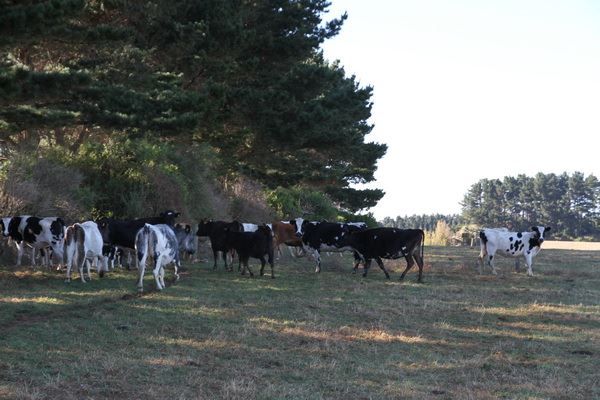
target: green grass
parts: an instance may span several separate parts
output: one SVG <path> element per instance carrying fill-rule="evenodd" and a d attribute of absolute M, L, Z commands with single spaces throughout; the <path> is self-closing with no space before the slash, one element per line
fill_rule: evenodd
<path fill-rule="evenodd" d="M 151 275 L 145 278 L 145 295 L 137 296 L 135 272 L 118 271 L 84 285 L 76 279 L 67 285 L 63 274 L 0 266 L 0 398 L 33 399 L 391 399 L 403 398 L 440 399 L 600 399 L 600 252 L 545 250 L 537 257 L 533 277 L 512 271 L 510 260 L 498 260 L 499 276 L 475 273 L 476 249 L 426 247 L 425 284 L 418 284 L 413 270 L 401 284 L 398 279 L 404 263 L 390 262 L 392 279 L 387 281 L 375 265 L 366 279 L 351 273 L 351 257 L 323 256 L 323 273 L 315 275 L 311 261 L 285 258 L 276 265 L 276 279 L 256 277 L 252 279 L 219 269 L 213 272 L 211 263 L 187 264 L 179 282 L 173 284 L 171 270 L 167 270 L 167 289 L 157 293 Z"/>

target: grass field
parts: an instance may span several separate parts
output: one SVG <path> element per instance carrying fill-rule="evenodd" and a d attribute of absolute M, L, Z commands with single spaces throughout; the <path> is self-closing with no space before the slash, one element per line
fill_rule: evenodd
<path fill-rule="evenodd" d="M 350 257 L 324 256 L 322 274 L 314 275 L 312 263 L 304 259 L 283 259 L 276 267 L 276 279 L 244 277 L 211 267 L 212 263 L 186 264 L 180 281 L 173 284 L 171 271 L 167 271 L 168 287 L 162 292 L 154 291 L 154 281 L 147 275 L 144 296 L 135 294 L 135 272 L 119 271 L 85 285 L 76 279 L 68 285 L 58 272 L 35 272 L 28 268 L 0 267 L 0 398 L 17 399 L 428 399 L 600 399 L 600 252 L 543 250 L 537 258 L 533 278 L 513 271 L 509 260 L 498 260 L 499 276 L 475 274 L 476 249 L 426 247 L 425 284 L 418 284 L 413 270 L 401 284 L 399 263 L 390 263 L 392 279 L 387 281 L 376 266 L 366 279 L 352 274 Z"/>

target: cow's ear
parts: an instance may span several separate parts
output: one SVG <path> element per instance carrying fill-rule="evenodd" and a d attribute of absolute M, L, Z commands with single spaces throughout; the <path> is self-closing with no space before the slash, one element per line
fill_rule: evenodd
<path fill-rule="evenodd" d="M 551 227 L 547 226 L 549 227 L 545 227 L 545 231 L 550 231 L 551 229 Z"/>
<path fill-rule="evenodd" d="M 191 231 L 191 227 L 190 225 L 186 225 L 185 230 L 186 233 L 190 233 Z"/>
<path fill-rule="evenodd" d="M 174 217 L 179 217 L 181 213 L 180 212 L 176 212 L 175 214 L 174 212 Z"/>
<path fill-rule="evenodd" d="M 536 232 L 540 232 L 539 231 L 537 226 L 533 226 L 531 229 Z"/>

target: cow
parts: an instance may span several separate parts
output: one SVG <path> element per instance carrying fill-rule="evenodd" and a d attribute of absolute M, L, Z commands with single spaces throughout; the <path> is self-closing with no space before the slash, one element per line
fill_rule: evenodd
<path fill-rule="evenodd" d="M 196 237 L 192 231 L 192 226 L 188 224 L 181 223 L 177 223 L 174 228 L 174 232 L 177 238 L 178 242 L 178 249 L 180 253 L 180 260 L 187 255 L 191 258 L 196 252 Z"/>
<path fill-rule="evenodd" d="M 166 287 L 164 281 L 164 266 L 170 263 L 174 263 L 174 274 L 176 282 L 179 278 L 178 271 L 180 267 L 180 263 L 177 239 L 171 226 L 164 224 L 153 225 L 146 223 L 137 233 L 135 237 L 135 249 L 139 266 L 137 287 L 139 292 L 143 292 L 143 281 L 147 259 L 150 257 L 153 263 L 153 268 L 152 272 L 155 280 L 158 291 Z"/>
<path fill-rule="evenodd" d="M 112 245 L 103 244 L 102 252 L 105 258 L 105 260 L 110 270 L 114 269 L 116 265 L 122 268 L 123 256 L 125 255 L 125 251 L 123 249 L 116 246 Z M 130 255 L 129 251 L 127 254 Z"/>
<path fill-rule="evenodd" d="M 271 268 L 271 278 L 275 278 L 274 273 L 273 250 L 273 239 L 272 230 L 265 224 L 259 226 L 255 232 L 243 232 L 235 231 L 225 228 L 227 246 L 234 249 L 238 256 L 241 269 L 241 274 L 244 275 L 246 268 L 251 276 L 255 276 L 249 266 L 249 257 L 258 258 L 261 262 L 260 276 L 264 275 L 264 268 L 266 263 L 265 256 L 267 256 L 267 260 Z"/>
<path fill-rule="evenodd" d="M 497 253 L 505 257 L 516 257 L 523 256 L 527 265 L 527 276 L 533 276 L 532 266 L 533 258 L 541 251 L 541 246 L 545 239 L 545 233 L 551 230 L 551 227 L 537 226 L 533 226 L 529 232 L 511 232 L 506 230 L 500 229 L 487 228 L 480 231 L 480 235 L 479 273 L 483 273 L 483 261 L 485 257 L 488 264 L 492 269 L 493 275 L 497 274 L 494 264 L 494 257 Z"/>
<path fill-rule="evenodd" d="M 243 232 L 243 226 L 237 221 L 228 222 L 222 221 L 216 221 L 203 219 L 199 223 L 196 235 L 200 237 L 204 236 L 208 236 L 210 240 L 213 253 L 214 262 L 213 269 L 217 269 L 217 263 L 218 253 L 221 251 L 226 270 L 232 271 L 232 268 L 228 268 L 227 261 L 227 252 L 233 249 L 228 244 L 226 238 L 226 231 L 237 232 Z"/>
<path fill-rule="evenodd" d="M 290 254 L 294 255 L 291 250 L 292 247 L 301 249 L 303 248 L 302 241 L 296 234 L 295 224 L 293 225 L 288 221 L 274 221 L 271 225 L 272 230 L 274 239 L 274 247 L 277 248 L 279 255 L 281 255 L 281 251 L 280 246 L 284 243 L 290 250 Z"/>
<path fill-rule="evenodd" d="M 319 273 L 321 270 L 321 259 L 320 255 L 321 251 L 335 252 L 352 251 L 352 247 L 341 245 L 341 239 L 345 236 L 349 234 L 350 230 L 346 224 L 342 224 L 329 222 L 313 222 L 305 220 L 301 218 L 297 218 L 289 222 L 295 226 L 296 231 L 296 235 L 302 239 L 303 247 L 307 253 L 313 256 L 316 262 L 316 267 L 315 272 Z"/>
<path fill-rule="evenodd" d="M 87 221 L 82 223 L 76 223 L 66 228 L 64 244 L 64 251 L 67 269 L 66 276 L 66 282 L 71 282 L 71 270 L 74 266 L 78 269 L 81 281 L 86 282 L 83 271 L 84 265 L 87 267 L 87 275 L 91 281 L 90 268 L 90 264 L 94 264 L 101 278 L 108 269 L 108 265 L 103 253 L 103 243 L 102 236 L 95 222 L 91 221 Z"/>
<path fill-rule="evenodd" d="M 17 247 L 17 260 L 16 265 L 20 267 L 23 252 L 26 244 L 32 248 L 32 265 L 35 265 L 35 250 L 50 247 L 55 255 L 61 260 L 63 256 L 63 246 L 65 222 L 59 217 L 47 217 L 43 218 L 32 216 L 24 215 L 10 218 L 8 225 L 8 235 L 15 243 Z M 6 223 L 3 218 L 3 225 Z"/>
<path fill-rule="evenodd" d="M 116 246 L 124 250 L 128 249 L 133 250 L 135 246 L 135 238 L 138 231 L 146 224 L 164 224 L 173 227 L 175 223 L 175 218 L 181 214 L 170 210 L 162 212 L 158 217 L 151 217 L 129 220 L 117 220 L 112 218 L 104 217 L 96 221 L 103 238 L 105 244 Z"/>
<path fill-rule="evenodd" d="M 363 277 L 366 277 L 372 261 L 374 259 L 385 274 L 386 278 L 391 278 L 382 261 L 382 258 L 389 259 L 397 259 L 403 257 L 407 260 L 407 267 L 401 275 L 399 280 L 403 280 L 406 274 L 413 266 L 416 261 L 419 268 L 418 282 L 422 282 L 424 235 L 423 229 L 400 229 L 394 228 L 383 227 L 357 231 L 353 232 L 341 239 L 340 245 L 350 247 L 358 254 L 365 264 Z"/>

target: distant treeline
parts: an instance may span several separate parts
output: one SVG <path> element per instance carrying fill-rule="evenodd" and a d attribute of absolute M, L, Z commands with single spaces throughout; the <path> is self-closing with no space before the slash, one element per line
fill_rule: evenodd
<path fill-rule="evenodd" d="M 436 230 L 437 221 L 444 221 L 454 232 L 464 225 L 496 227 L 506 227 L 513 230 L 528 230 L 533 225 L 544 225 L 552 227 L 552 237 L 557 239 L 596 240 L 600 239 L 600 183 L 594 175 L 585 176 L 582 172 L 576 172 L 570 175 L 565 173 L 559 175 L 538 173 L 533 178 L 522 174 L 515 177 L 508 176 L 501 179 L 482 179 L 471 186 L 462 201 L 462 214 L 450 215 L 435 214 L 431 215 L 417 215 L 392 218 L 388 217 L 381 221 L 382 225 L 402 228 L 420 228 L 430 231 Z"/>
<path fill-rule="evenodd" d="M 452 230 L 456 230 L 464 223 L 461 215 L 457 214 L 450 215 L 436 214 L 427 215 L 423 214 L 424 215 L 398 216 L 396 218 L 386 217 L 380 222 L 387 227 L 394 227 L 403 229 L 416 228 L 422 229 L 428 231 L 432 231 L 436 228 L 438 221 L 444 221 Z"/>
<path fill-rule="evenodd" d="M 484 179 L 472 185 L 466 194 L 462 203 L 463 211 L 462 215 L 466 221 L 486 226 L 505 226 L 520 230 L 527 229 L 533 224 L 552 225 L 553 237 L 574 238 L 589 236 L 598 237 L 600 222 L 600 183 L 594 175 L 585 176 L 580 171 L 570 175 L 565 173 L 559 175 L 538 173 L 533 177 L 523 175 L 505 177 L 501 180 L 497 179 Z"/>

